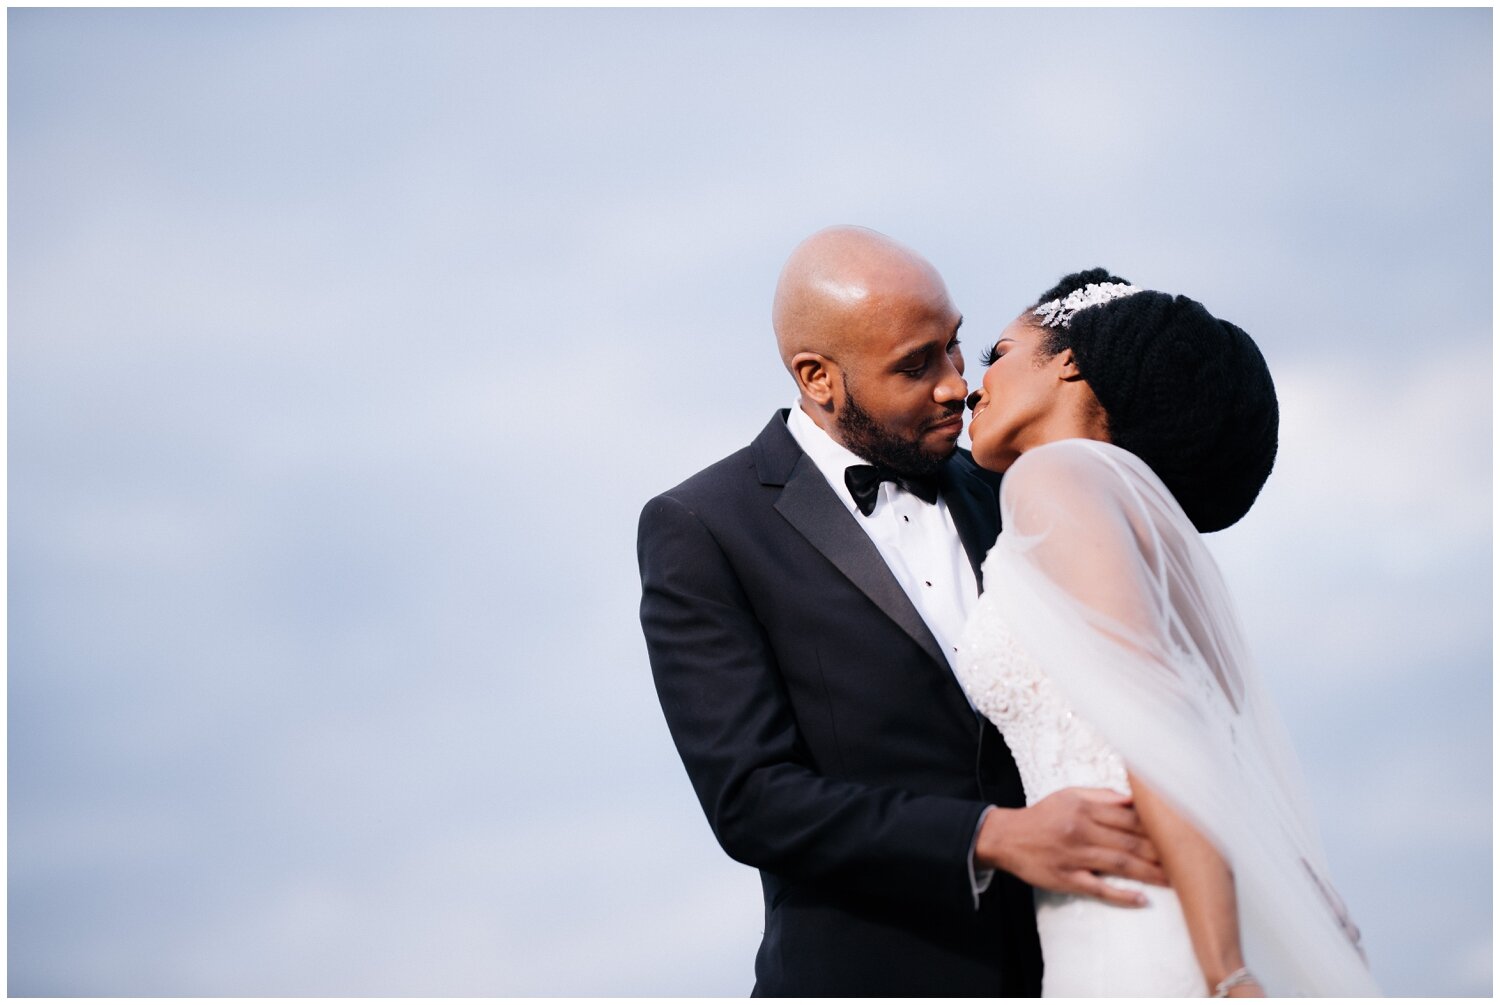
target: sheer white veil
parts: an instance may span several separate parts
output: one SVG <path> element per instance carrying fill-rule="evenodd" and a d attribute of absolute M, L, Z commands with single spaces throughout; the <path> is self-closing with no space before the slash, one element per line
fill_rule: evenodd
<path fill-rule="evenodd" d="M 1224 854 L 1234 873 L 1247 964 L 1272 995 L 1365 996 L 1380 994 L 1357 945 L 1357 931 L 1327 877 L 1326 863 L 1290 740 L 1248 656 L 1224 582 L 1200 536 L 1170 493 L 1142 460 L 1111 444 L 1079 439 L 1059 441 L 1028 451 L 1007 472 L 1001 491 L 1003 532 L 985 563 L 984 580 L 1015 639 L 1137 774 L 1197 825 Z"/>

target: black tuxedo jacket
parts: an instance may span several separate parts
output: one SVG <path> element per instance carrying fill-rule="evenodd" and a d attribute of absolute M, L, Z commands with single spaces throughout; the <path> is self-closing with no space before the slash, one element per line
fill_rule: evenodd
<path fill-rule="evenodd" d="M 752 444 L 648 502 L 639 521 L 638 554 L 643 586 L 641 616 L 659 699 L 679 752 L 717 839 L 731 857 L 760 869 L 767 915 L 757 960 L 755 995 L 1037 995 L 1041 970 L 1030 888 L 1000 872 L 975 910 L 969 876 L 968 851 L 985 805 L 1024 806 L 1020 780 L 1002 737 L 967 702 L 935 639 L 871 541 L 789 433 L 782 410 Z M 976 571 L 998 532 L 997 484 L 961 451 L 945 466 L 941 490 Z"/>

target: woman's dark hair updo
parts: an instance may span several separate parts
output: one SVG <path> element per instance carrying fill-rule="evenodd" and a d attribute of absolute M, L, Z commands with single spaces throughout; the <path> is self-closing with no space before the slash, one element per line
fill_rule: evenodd
<path fill-rule="evenodd" d="M 1275 387 L 1261 352 L 1243 329 L 1214 317 L 1196 300 L 1153 291 L 1142 291 L 1078 311 L 1064 325 L 1038 328 L 1047 335 L 1042 347 L 1050 354 L 1072 347 L 1080 372 L 1105 410 L 1112 442 L 1142 459 L 1160 477 L 1200 532 L 1216 531 L 1232 525 L 1248 511 L 1271 472 L 1277 449 L 1279 415 Z M 1101 268 L 1070 274 L 1039 298 L 1038 305 L 1060 299 L 1092 283 L 1128 283 Z"/>

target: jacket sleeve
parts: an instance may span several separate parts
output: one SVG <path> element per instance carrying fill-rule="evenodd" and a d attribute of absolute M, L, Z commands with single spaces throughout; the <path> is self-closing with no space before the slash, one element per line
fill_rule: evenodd
<path fill-rule="evenodd" d="M 730 857 L 795 882 L 813 882 L 935 907 L 974 910 L 968 855 L 985 803 L 823 777 L 809 765 L 772 647 L 725 553 L 702 521 L 677 499 L 660 495 L 645 506 L 639 525 L 638 555 L 643 587 L 641 618 L 658 695 L 672 736 L 716 837 Z"/>

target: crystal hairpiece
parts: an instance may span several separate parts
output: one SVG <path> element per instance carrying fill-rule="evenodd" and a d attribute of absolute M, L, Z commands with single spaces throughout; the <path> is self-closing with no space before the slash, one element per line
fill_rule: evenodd
<path fill-rule="evenodd" d="M 1036 307 L 1033 313 L 1042 319 L 1041 324 L 1046 327 L 1067 326 L 1074 315 L 1080 311 L 1140 292 L 1142 288 L 1122 283 L 1101 283 L 1087 285 L 1070 293 L 1067 297 L 1050 301 Z"/>

